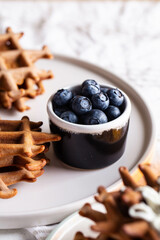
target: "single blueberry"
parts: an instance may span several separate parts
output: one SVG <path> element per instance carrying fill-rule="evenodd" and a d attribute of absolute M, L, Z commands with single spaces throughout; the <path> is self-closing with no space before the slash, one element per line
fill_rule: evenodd
<path fill-rule="evenodd" d="M 60 117 L 60 115 L 64 112 L 65 112 L 69 110 L 69 108 L 65 106 L 60 107 L 58 106 L 54 106 L 53 109 L 56 115 Z"/>
<path fill-rule="evenodd" d="M 71 111 L 65 111 L 67 112 L 63 112 L 60 116 L 60 118 L 68 122 L 74 123 L 78 123 L 78 119 L 77 115 L 73 112 Z"/>
<path fill-rule="evenodd" d="M 86 114 L 82 116 L 82 120 L 83 124 L 89 125 L 102 124 L 107 122 L 108 120 L 106 114 L 102 111 L 98 109 L 92 109 L 91 111 Z"/>
<path fill-rule="evenodd" d="M 82 88 L 86 85 L 99 85 L 95 80 L 91 79 L 89 79 L 85 80 L 82 84 Z"/>
<path fill-rule="evenodd" d="M 74 97 L 72 101 L 72 109 L 77 115 L 81 115 L 88 112 L 92 109 L 92 104 L 90 100 L 91 99 L 89 99 L 86 97 L 77 95 L 77 96 Z"/>
<path fill-rule="evenodd" d="M 94 80 L 89 80 L 91 79 L 84 81 L 82 85 L 82 95 L 89 97 L 92 96 L 92 95 L 100 92 L 100 85 Z"/>
<path fill-rule="evenodd" d="M 121 90 L 115 89 L 111 88 L 113 89 L 109 89 L 107 92 L 108 98 L 109 96 L 110 104 L 115 106 L 118 107 L 122 105 L 124 100 L 124 96 L 123 95 L 120 91 Z"/>
<path fill-rule="evenodd" d="M 119 108 L 115 106 L 111 105 L 109 105 L 109 106 L 106 110 L 105 112 L 109 120 L 109 121 L 113 120 L 117 118 L 121 115 L 121 112 Z"/>
<path fill-rule="evenodd" d="M 92 103 L 94 108 L 99 109 L 104 111 L 105 110 L 106 110 L 109 105 L 109 99 L 107 95 L 108 94 L 106 94 L 102 92 L 99 93 L 95 94 L 94 94 L 91 99 Z"/>
<path fill-rule="evenodd" d="M 72 92 L 70 90 L 66 89 L 61 89 L 57 91 L 54 96 L 52 101 L 54 101 L 52 102 L 59 106 L 63 106 L 67 104 L 70 100 L 72 97 Z"/>

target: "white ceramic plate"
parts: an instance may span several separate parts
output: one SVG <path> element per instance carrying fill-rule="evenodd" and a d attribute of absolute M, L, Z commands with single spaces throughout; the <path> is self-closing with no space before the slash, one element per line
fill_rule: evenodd
<path fill-rule="evenodd" d="M 63 165 L 54 155 L 51 147 L 48 155 L 52 161 L 50 166 L 45 167 L 45 173 L 34 183 L 29 183 L 23 182 L 19 183 L 15 186 L 18 190 L 18 194 L 14 197 L 6 200 L 0 198 L 0 229 L 29 227 L 37 225 L 56 223 L 60 221 L 83 205 L 87 201 L 93 202 L 92 194 L 95 194 L 98 186 L 103 185 L 112 189 L 116 187 L 120 179 L 118 171 L 119 166 L 125 165 L 133 172 L 136 168 L 138 163 L 142 162 L 151 156 L 155 138 L 155 130 L 152 117 L 148 108 L 144 101 L 134 88 L 129 85 L 124 81 L 107 71 L 89 63 L 66 57 L 60 56 L 56 56 L 54 60 L 41 60 L 36 64 L 41 68 L 49 69 L 53 70 L 55 77 L 53 80 L 48 80 L 44 81 L 46 92 L 42 95 L 33 100 L 28 101 L 27 104 L 31 106 L 31 110 L 21 113 L 14 110 L 0 110 L 0 116 L 4 119 L 21 119 L 23 115 L 28 115 L 32 121 L 44 121 L 43 131 L 49 132 L 48 118 L 46 108 L 47 101 L 52 92 L 65 86 L 81 82 L 88 78 L 96 79 L 98 82 L 107 84 L 108 83 L 116 86 L 126 92 L 131 99 L 132 109 L 130 125 L 127 142 L 126 151 L 119 161 L 108 167 L 100 170 L 88 171 L 74 170 Z"/>
<path fill-rule="evenodd" d="M 49 235 L 46 240 L 73 240 L 75 235 L 78 231 L 82 232 L 86 237 L 91 237 L 96 238 L 98 234 L 90 229 L 91 225 L 94 225 L 94 222 L 86 218 L 82 217 L 76 212 L 65 219 L 59 224 L 57 226 Z M 92 205 L 92 208 L 102 212 L 102 211 L 105 212 L 105 210 L 103 206 L 99 204 L 96 203 Z"/>

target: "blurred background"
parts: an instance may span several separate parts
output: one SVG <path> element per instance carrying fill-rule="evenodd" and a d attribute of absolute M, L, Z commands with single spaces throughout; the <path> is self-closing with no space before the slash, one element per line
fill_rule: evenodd
<path fill-rule="evenodd" d="M 21 41 L 22 45 L 26 48 L 41 48 L 42 44 L 47 44 L 54 54 L 58 54 L 67 55 L 94 63 L 116 74 L 128 82 L 134 85 L 146 99 L 148 103 L 151 107 L 157 123 L 158 133 L 158 142 L 160 142 L 160 129 L 159 125 L 160 113 L 160 69 L 159 65 L 160 57 L 160 2 L 156 1 L 77 1 L 15 1 L 0 1 L 0 31 L 2 34 L 7 26 L 11 26 L 14 31 L 23 31 L 25 34 Z"/>

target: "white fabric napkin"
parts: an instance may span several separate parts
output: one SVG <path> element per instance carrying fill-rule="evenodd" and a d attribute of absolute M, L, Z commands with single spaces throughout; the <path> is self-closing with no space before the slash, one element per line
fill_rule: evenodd
<path fill-rule="evenodd" d="M 52 225 L 48 226 L 42 226 L 31 228 L 26 229 L 22 229 L 4 230 L 0 230 L 0 240 L 45 240 L 53 229 L 54 229 L 56 225 Z"/>
<path fill-rule="evenodd" d="M 51 232 L 52 231 L 54 230 L 57 225 L 57 224 L 53 225 L 45 226 L 40 226 L 32 228 L 29 228 L 27 229 L 34 237 L 35 235 L 36 239 L 41 240 L 45 240 Z M 34 240 L 34 238 L 32 239 Z"/>

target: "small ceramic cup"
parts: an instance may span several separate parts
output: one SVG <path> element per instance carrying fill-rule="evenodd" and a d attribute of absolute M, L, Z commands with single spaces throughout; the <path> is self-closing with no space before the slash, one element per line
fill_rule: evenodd
<path fill-rule="evenodd" d="M 52 100 L 55 93 L 49 98 L 47 105 L 47 111 L 49 116 L 51 132 L 60 134 L 62 138 L 61 141 L 53 143 L 55 153 L 60 160 L 66 164 L 73 167 L 83 169 L 98 169 L 103 168 L 112 164 L 118 160 L 123 154 L 125 149 L 126 139 L 128 131 L 131 109 L 131 105 L 130 101 L 128 97 L 124 92 L 120 90 L 123 94 L 125 98 L 122 114 L 116 119 L 109 122 L 103 124 L 91 125 L 74 124 L 66 121 L 60 118 L 54 113 L 52 105 Z M 64 88 L 74 90 L 79 88 L 81 86 L 75 85 L 77 86 L 68 87 Z M 106 85 L 108 86 L 103 85 L 102 87 L 114 87 Z"/>

